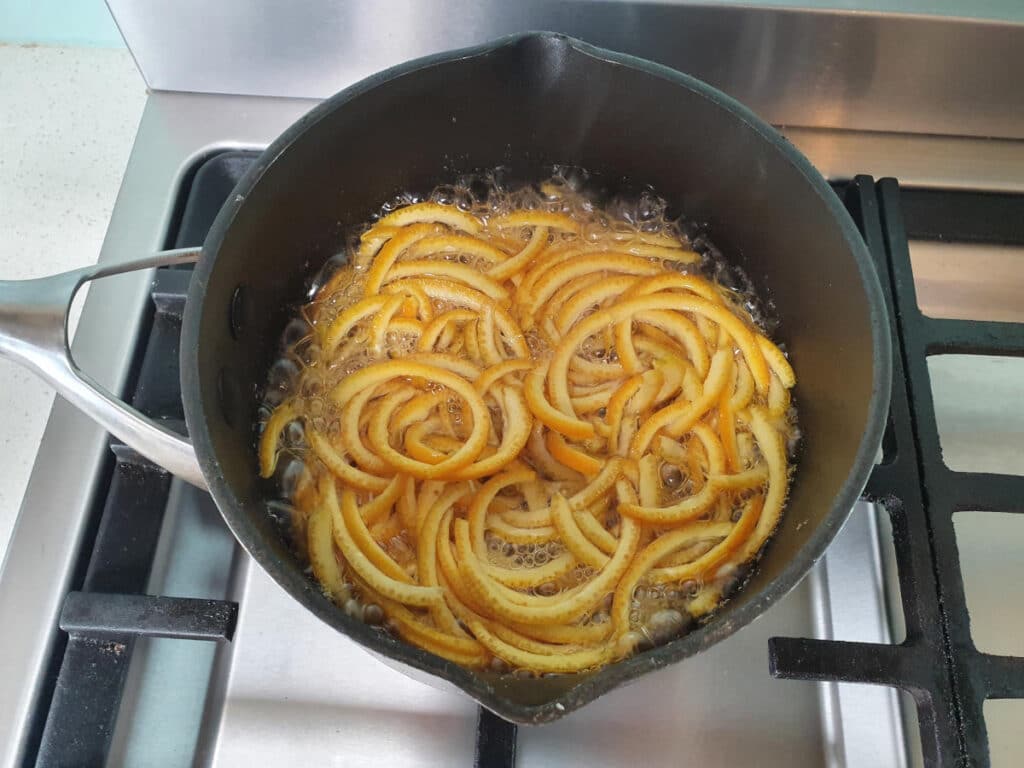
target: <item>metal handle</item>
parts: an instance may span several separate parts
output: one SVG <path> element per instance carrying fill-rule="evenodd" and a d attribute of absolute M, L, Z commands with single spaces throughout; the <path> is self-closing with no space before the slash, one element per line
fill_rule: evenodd
<path fill-rule="evenodd" d="M 201 488 L 206 488 L 191 442 L 147 417 L 106 390 L 78 368 L 71 355 L 67 330 L 68 315 L 74 296 L 82 285 L 94 279 L 131 271 L 196 261 L 202 255 L 199 248 L 164 251 L 147 258 L 110 265 L 96 265 L 44 278 L 21 281 L 0 281 L 0 355 L 25 365 L 54 387 L 61 396 L 127 445 L 173 474 Z"/>

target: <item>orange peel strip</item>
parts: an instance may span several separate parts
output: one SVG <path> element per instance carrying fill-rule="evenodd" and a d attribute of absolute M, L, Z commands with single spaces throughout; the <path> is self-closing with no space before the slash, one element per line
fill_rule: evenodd
<path fill-rule="evenodd" d="M 584 415 L 598 411 L 604 408 L 607 412 L 608 400 L 617 388 L 616 382 L 610 382 L 595 388 L 586 394 L 572 396 L 573 407 L 578 414 Z"/>
<path fill-rule="evenodd" d="M 716 432 L 705 423 L 699 423 L 693 426 L 692 432 L 700 440 L 706 456 L 706 472 L 716 475 L 726 474 L 726 459 L 724 450 Z"/>
<path fill-rule="evenodd" d="M 581 475 L 556 461 L 549 453 L 544 441 L 545 427 L 539 420 L 535 420 L 527 444 L 525 456 L 534 467 L 548 478 L 561 481 L 582 481 Z M 543 524 L 550 524 L 550 520 L 546 520 Z"/>
<path fill-rule="evenodd" d="M 375 492 L 382 492 L 391 481 L 391 477 L 380 477 L 364 471 L 350 465 L 343 455 L 338 453 L 333 447 L 327 437 L 314 430 L 307 430 L 307 437 L 312 451 L 329 470 L 347 485 L 357 489 Z"/>
<path fill-rule="evenodd" d="M 397 226 L 378 225 L 372 227 L 361 235 L 360 242 L 356 254 L 356 263 L 364 263 L 376 255 L 380 248 L 400 230 Z"/>
<path fill-rule="evenodd" d="M 651 275 L 661 271 L 661 267 L 643 258 L 627 254 L 611 252 L 597 252 L 589 255 L 584 259 L 572 259 L 553 266 L 532 287 L 524 305 L 527 311 L 532 311 L 543 304 L 562 286 L 574 278 L 596 272 L 624 273 L 628 275 Z"/>
<path fill-rule="evenodd" d="M 508 311 L 481 292 L 467 286 L 451 281 L 435 278 L 408 278 L 385 285 L 385 292 L 402 293 L 405 283 L 412 282 L 423 290 L 425 294 L 435 301 L 448 303 L 470 309 L 480 313 L 485 305 L 490 305 L 494 311 L 496 324 L 515 355 L 519 357 L 528 357 L 530 353 L 521 329 L 511 316 Z"/>
<path fill-rule="evenodd" d="M 533 420 L 529 412 L 522 392 L 516 388 L 504 388 L 500 391 L 499 400 L 502 410 L 504 428 L 500 444 L 492 455 L 486 455 L 487 447 L 478 459 L 466 467 L 451 473 L 451 480 L 474 479 L 488 475 L 510 464 L 519 454 L 528 443 L 533 425 Z"/>
<path fill-rule="evenodd" d="M 364 408 L 377 392 L 371 386 L 354 394 L 345 403 L 334 401 L 341 406 L 341 443 L 346 452 L 353 458 L 358 466 L 370 473 L 389 476 L 394 474 L 393 468 L 365 445 L 361 434 L 364 416 L 368 419 L 372 412 L 364 413 Z"/>
<path fill-rule="evenodd" d="M 529 606 L 519 605 L 510 601 L 504 593 L 498 590 L 473 554 L 469 536 L 468 522 L 462 520 L 454 520 L 455 538 L 461 573 L 476 596 L 492 615 L 506 620 L 526 624 L 565 623 L 579 618 L 613 588 L 628 566 L 636 552 L 641 528 L 628 518 L 624 518 L 622 528 L 622 533 L 617 550 L 608 563 L 596 576 L 581 586 L 558 595 L 558 602 Z"/>
<path fill-rule="evenodd" d="M 434 417 L 413 425 L 404 433 L 403 448 L 410 457 L 429 464 L 437 464 L 461 444 L 459 440 L 437 433 L 438 428 L 442 426 L 441 418 Z M 456 444 L 451 449 L 446 446 L 435 448 L 439 438 L 446 438 Z"/>
<path fill-rule="evenodd" d="M 585 536 L 596 545 L 599 550 L 608 555 L 614 553 L 619 541 L 613 534 L 603 527 L 589 511 L 583 510 L 573 510 L 573 514 L 576 524 Z"/>
<path fill-rule="evenodd" d="M 464 446 L 440 463 L 432 465 L 411 459 L 403 455 L 388 444 L 387 425 L 377 420 L 371 420 L 370 429 L 375 432 L 375 443 L 382 452 L 382 457 L 390 466 L 418 477 L 439 477 L 468 465 L 479 456 L 488 438 L 489 413 L 482 399 L 469 382 L 448 370 L 412 361 L 408 358 L 374 364 L 347 376 L 336 386 L 331 395 L 335 402 L 344 403 L 360 392 L 395 378 L 408 377 L 418 377 L 447 387 L 460 397 L 466 405 L 473 420 L 472 431 Z"/>
<path fill-rule="evenodd" d="M 566 436 L 575 439 L 585 439 L 594 435 L 594 426 L 588 422 L 571 418 L 548 402 L 543 389 L 543 383 L 548 373 L 546 366 L 536 368 L 528 374 L 524 383 L 524 392 L 528 406 L 535 417 L 546 426 L 557 431 Z"/>
<path fill-rule="evenodd" d="M 661 499 L 661 483 L 659 469 L 659 458 L 653 454 L 647 454 L 638 460 L 638 472 L 639 476 L 638 491 L 641 506 L 647 508 L 659 508 Z"/>
<path fill-rule="evenodd" d="M 557 655 L 549 655 L 534 653 L 515 647 L 488 631 L 480 620 L 470 620 L 469 627 L 478 640 L 494 654 L 508 661 L 513 665 L 541 672 L 554 673 L 569 673 L 603 665 L 614 658 L 614 649 L 610 646 L 604 646 L 599 648 L 565 652 Z"/>
<path fill-rule="evenodd" d="M 425 256 L 433 256 L 439 254 L 463 254 L 483 260 L 493 264 L 503 262 L 509 258 L 507 253 L 479 238 L 460 234 L 448 234 L 422 239 L 408 248 L 407 255 L 410 259 L 418 259 Z"/>
<path fill-rule="evenodd" d="M 536 363 L 531 359 L 509 359 L 496 364 L 484 370 L 474 383 L 475 388 L 482 394 L 486 394 L 493 385 L 507 375 L 532 369 Z"/>
<path fill-rule="evenodd" d="M 483 228 L 482 222 L 476 217 L 453 206 L 429 202 L 423 202 L 402 207 L 380 218 L 373 228 L 392 227 L 405 227 L 421 223 L 437 223 L 444 224 L 471 234 L 478 234 Z"/>
<path fill-rule="evenodd" d="M 700 255 L 692 250 L 676 247 L 666 246 L 640 242 L 633 242 L 619 247 L 628 252 L 640 256 L 679 263 L 690 264 L 700 261 Z"/>
<path fill-rule="evenodd" d="M 360 514 L 366 525 L 370 526 L 380 521 L 391 512 L 398 499 L 401 495 L 405 488 L 406 478 L 396 474 L 380 494 L 360 508 Z"/>
<path fill-rule="evenodd" d="M 702 277 L 695 275 L 685 275 L 673 273 L 664 273 L 648 278 L 639 280 L 622 295 L 623 301 L 638 297 L 666 291 L 681 290 L 694 294 L 710 302 L 721 305 L 723 301 L 721 294 L 714 284 Z"/>
<path fill-rule="evenodd" d="M 654 525 L 677 525 L 697 518 L 709 509 L 716 501 L 720 492 L 727 490 L 743 490 L 763 486 L 767 478 L 766 473 L 762 467 L 730 475 L 713 475 L 699 492 L 675 504 L 663 507 L 628 503 L 620 504 L 619 509 L 623 515 Z"/>
<path fill-rule="evenodd" d="M 688 247 L 675 236 L 634 230 L 618 231 L 613 231 L 608 234 L 611 239 L 620 242 L 625 242 L 636 241 L 656 245 L 660 245 L 673 248 L 683 248 Z"/>
<path fill-rule="evenodd" d="M 642 312 L 665 309 L 703 314 L 709 317 L 727 330 L 743 353 L 759 390 L 766 391 L 769 381 L 769 369 L 752 334 L 741 321 L 726 309 L 702 299 L 678 294 L 659 293 L 630 300 L 595 313 L 583 319 L 573 327 L 555 348 L 546 374 L 552 405 L 571 421 L 585 424 L 575 417 L 567 387 L 569 364 L 576 350 L 583 341 L 603 328 Z"/>
<path fill-rule="evenodd" d="M 677 436 L 686 432 L 713 407 L 725 386 L 732 352 L 728 350 L 719 350 L 713 358 L 702 394 L 697 400 L 676 402 L 659 410 L 643 423 L 630 444 L 630 456 L 637 459 L 646 452 L 651 441 L 661 429 L 670 426 L 669 434 Z"/>
<path fill-rule="evenodd" d="M 790 389 L 796 384 L 795 374 L 788 360 L 779 348 L 773 342 L 763 335 L 758 335 L 756 339 L 759 347 L 773 373 L 777 376 L 784 388 Z"/>
<path fill-rule="evenodd" d="M 554 459 L 588 477 L 597 475 L 603 466 L 602 462 L 568 444 L 563 436 L 555 431 L 549 431 L 545 438 L 545 443 L 550 453 Z"/>
<path fill-rule="evenodd" d="M 666 533 L 656 539 L 640 552 L 618 584 L 613 597 L 612 622 L 618 632 L 626 632 L 629 627 L 629 611 L 633 593 L 640 581 L 661 559 L 682 547 L 704 539 L 721 539 L 727 537 L 733 527 L 727 523 L 697 523 Z"/>
<path fill-rule="evenodd" d="M 563 552 L 542 565 L 526 568 L 507 568 L 486 562 L 478 563 L 490 579 L 500 585 L 514 589 L 530 589 L 559 579 L 574 569 L 576 565 L 576 559 L 568 552 Z"/>
<path fill-rule="evenodd" d="M 509 523 L 500 515 L 495 515 L 488 518 L 487 529 L 503 540 L 515 544 L 533 544 L 546 542 L 555 538 L 559 534 L 553 526 L 545 526 L 534 528 L 522 528 Z"/>
<path fill-rule="evenodd" d="M 633 331 L 633 320 L 623 320 L 616 324 L 614 332 L 615 349 L 621 365 L 625 372 L 632 375 L 642 371 L 642 366 L 633 343 L 632 335 Z"/>
<path fill-rule="evenodd" d="M 346 591 L 345 583 L 340 566 L 336 558 L 331 533 L 331 521 L 328 510 L 320 508 L 313 511 L 307 521 L 307 545 L 309 561 L 314 574 L 330 598 L 337 601 Z"/>
<path fill-rule="evenodd" d="M 520 210 L 494 217 L 488 222 L 489 226 L 498 229 L 505 229 L 515 227 L 545 227 L 575 234 L 579 234 L 580 226 L 576 220 L 565 214 L 535 210 Z"/>
<path fill-rule="evenodd" d="M 382 595 L 401 603 L 421 607 L 429 607 L 443 598 L 442 589 L 435 587 L 425 587 L 403 583 L 384 574 L 358 549 L 346 526 L 334 526 L 334 540 L 350 568 L 373 589 Z M 321 501 L 334 521 L 338 504 L 333 479 L 325 477 L 321 483 Z"/>
<path fill-rule="evenodd" d="M 474 496 L 467 512 L 467 518 L 469 522 L 473 545 L 473 549 L 477 557 L 483 561 L 487 561 L 488 553 L 485 536 L 487 511 L 496 495 L 506 487 L 532 481 L 536 478 L 536 474 L 533 470 L 526 468 L 505 471 L 487 481 Z"/>
<path fill-rule="evenodd" d="M 634 276 L 612 275 L 602 275 L 599 281 L 585 287 L 570 298 L 563 304 L 553 304 L 558 310 L 554 317 L 555 326 L 560 334 L 566 333 L 590 308 L 600 306 L 606 299 L 622 296 L 637 283 L 638 278 Z"/>
<path fill-rule="evenodd" d="M 275 408 L 266 422 L 261 436 L 258 451 L 261 477 L 268 478 L 272 476 L 276 468 L 278 457 L 278 446 L 281 432 L 291 421 L 295 420 L 298 414 L 292 403 L 288 401 Z"/>
<path fill-rule="evenodd" d="M 549 643 L 572 645 L 583 647 L 598 644 L 608 637 L 612 630 L 611 622 L 581 625 L 574 624 L 528 625 L 511 622 L 507 625 L 521 634 Z"/>
<path fill-rule="evenodd" d="M 525 306 L 527 298 L 531 295 L 534 284 L 550 269 L 557 265 L 570 260 L 586 252 L 586 248 L 576 243 L 571 243 L 558 246 L 552 246 L 544 250 L 543 254 L 535 258 L 526 271 L 522 273 L 522 280 L 517 288 L 516 297 L 516 303 Z"/>
<path fill-rule="evenodd" d="M 401 307 L 404 301 L 404 297 L 395 295 L 390 297 L 372 318 L 369 331 L 370 339 L 370 347 L 374 358 L 383 356 L 387 332 L 392 319 Z"/>
<path fill-rule="evenodd" d="M 350 489 L 343 489 L 341 497 L 340 506 L 336 504 L 330 507 L 333 531 L 337 542 L 339 528 L 345 528 L 352 541 L 366 559 L 383 574 L 398 582 L 411 584 L 412 580 L 408 575 L 377 543 L 371 535 L 359 511 L 354 492 Z"/>
<path fill-rule="evenodd" d="M 663 310 L 654 310 L 637 314 L 636 321 L 646 326 L 654 326 L 661 330 L 681 344 L 691 362 L 699 375 L 703 377 L 707 374 L 710 360 L 705 343 L 702 339 L 698 327 L 686 317 L 677 313 Z"/>
<path fill-rule="evenodd" d="M 745 562 L 755 555 L 777 526 L 782 513 L 788 489 L 788 476 L 783 438 L 772 425 L 768 416 L 759 408 L 751 408 L 744 419 L 753 434 L 768 469 L 767 489 L 764 500 L 764 506 L 755 530 L 737 558 L 737 562 Z"/>
<path fill-rule="evenodd" d="M 358 323 L 376 314 L 390 301 L 390 297 L 377 296 L 375 295 L 362 299 L 346 309 L 330 324 L 324 333 L 322 343 L 324 355 L 331 355 L 341 342 Z"/>
<path fill-rule="evenodd" d="M 590 541 L 583 533 L 578 526 L 568 502 L 561 494 L 556 494 L 553 498 L 551 507 L 552 519 L 565 547 L 574 558 L 582 563 L 598 570 L 606 566 L 610 558 Z"/>
<path fill-rule="evenodd" d="M 403 228 L 396 233 L 387 241 L 376 255 L 371 266 L 366 275 L 364 286 L 364 292 L 367 297 L 379 294 L 386 276 L 403 251 L 415 242 L 437 233 L 437 229 L 433 224 L 419 223 Z"/>
<path fill-rule="evenodd" d="M 648 369 L 641 374 L 642 384 L 638 391 L 627 403 L 626 412 L 632 414 L 639 414 L 648 411 L 652 406 L 661 390 L 664 379 L 663 373 L 656 369 Z"/>
<path fill-rule="evenodd" d="M 419 583 L 425 586 L 440 586 L 437 559 L 438 536 L 442 519 L 451 510 L 454 505 L 473 491 L 469 484 L 459 483 L 447 487 L 430 508 L 420 526 L 416 550 L 417 556 L 417 576 Z M 446 602 L 442 601 L 432 606 L 430 610 L 432 618 L 438 627 L 449 633 L 458 634 L 462 631 Z"/>
<path fill-rule="evenodd" d="M 382 286 L 398 280 L 428 276 L 462 283 L 480 292 L 496 301 L 507 301 L 509 297 L 508 291 L 494 280 L 472 267 L 461 263 L 439 260 L 409 260 L 394 264 L 382 282 Z"/>
<path fill-rule="evenodd" d="M 426 624 L 411 611 L 392 601 L 382 599 L 381 604 L 388 616 L 398 625 L 397 630 L 403 637 L 433 653 L 466 666 L 480 666 L 486 661 L 487 655 L 483 646 L 473 638 L 464 636 L 460 637 L 437 629 Z"/>
<path fill-rule="evenodd" d="M 561 312 L 554 313 L 555 308 L 564 308 L 566 304 L 582 292 L 598 284 L 606 285 L 612 277 L 602 272 L 595 273 L 582 275 L 571 280 L 556 291 L 543 309 L 540 315 L 545 321 L 550 321 L 550 326 L 545 326 L 551 330 L 553 336 L 560 336 L 564 331 L 559 327 L 557 319 Z M 626 277 L 627 284 L 636 278 Z M 608 298 L 607 293 L 604 298 Z"/>
<path fill-rule="evenodd" d="M 649 581 L 656 583 L 680 582 L 691 579 L 705 580 L 707 576 L 721 566 L 748 538 L 755 528 L 763 507 L 764 497 L 758 496 L 748 501 L 739 520 L 725 538 L 701 556 L 687 563 L 674 566 L 655 567 L 648 574 Z"/>
<path fill-rule="evenodd" d="M 477 325 L 478 345 L 484 361 L 490 366 L 496 365 L 504 360 L 504 356 L 499 349 L 495 336 L 494 313 L 490 307 L 484 307 Z"/>
<path fill-rule="evenodd" d="M 400 410 L 411 401 L 428 400 L 430 393 L 418 396 L 416 388 L 403 386 L 373 400 L 367 409 L 367 401 L 373 398 L 377 393 L 372 387 L 357 393 L 342 412 L 341 421 L 341 436 L 347 450 L 358 465 L 371 471 L 383 474 L 394 474 L 394 468 L 381 454 L 380 448 L 370 430 L 370 426 L 378 419 L 390 420 L 395 411 Z M 365 444 L 360 429 L 365 419 L 367 432 Z M 421 409 L 425 406 L 420 402 Z"/>
<path fill-rule="evenodd" d="M 412 317 L 392 317 L 386 332 L 412 336 L 419 338 L 422 334 L 425 327 L 421 321 Z M 414 301 L 416 300 L 407 298 L 406 301 Z"/>
<path fill-rule="evenodd" d="M 622 366 L 618 363 L 604 362 L 597 362 L 575 355 L 571 361 L 569 380 L 570 384 L 585 386 L 594 386 L 611 381 L 621 381 L 626 375 Z"/>
<path fill-rule="evenodd" d="M 435 316 L 425 327 L 417 345 L 417 349 L 422 352 L 430 352 L 438 341 L 443 331 L 456 324 L 469 322 L 476 319 L 478 313 L 465 309 L 455 309 Z"/>
<path fill-rule="evenodd" d="M 731 472 L 735 472 L 741 469 L 736 445 L 736 432 L 735 415 L 731 403 L 732 395 L 735 389 L 737 375 L 736 366 L 733 364 L 729 379 L 719 398 L 718 407 L 718 431 L 725 459 L 726 468 Z"/>
<path fill-rule="evenodd" d="M 787 411 L 790 404 L 790 400 L 789 391 L 773 372 L 771 384 L 769 386 L 767 402 L 769 414 L 775 417 L 782 417 Z"/>
<path fill-rule="evenodd" d="M 517 274 L 530 264 L 534 259 L 548 245 L 549 229 L 542 226 L 536 228 L 527 244 L 522 248 L 518 254 L 488 270 L 487 275 L 494 280 L 501 281 L 507 280 Z"/>
<path fill-rule="evenodd" d="M 606 415 L 606 420 L 609 427 L 609 436 L 608 449 L 610 453 L 615 454 L 620 453 L 618 441 L 622 421 L 627 403 L 639 389 L 642 384 L 642 377 L 638 374 L 626 380 L 608 400 Z"/>

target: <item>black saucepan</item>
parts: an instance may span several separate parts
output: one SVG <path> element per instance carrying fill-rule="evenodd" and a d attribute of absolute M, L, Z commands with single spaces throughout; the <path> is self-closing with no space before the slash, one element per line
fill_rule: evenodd
<path fill-rule="evenodd" d="M 696 654 L 751 622 L 797 584 L 835 536 L 867 480 L 885 423 L 890 375 L 887 316 L 874 269 L 860 235 L 826 182 L 783 137 L 734 100 L 685 74 L 553 34 L 525 34 L 480 47 L 417 60 L 362 81 L 323 103 L 293 125 L 262 154 L 220 213 L 200 252 L 171 254 L 114 268 L 94 268 L 37 282 L 6 284 L 0 295 L 0 352 L 28 364 L 118 436 L 191 481 L 206 484 L 237 539 L 283 588 L 322 620 L 402 670 L 446 680 L 504 718 L 523 723 L 548 722 L 645 673 Z M 787 346 L 799 379 L 795 392 L 803 441 L 786 515 L 747 584 L 705 624 L 676 641 L 590 674 L 524 680 L 467 671 L 351 618 L 324 597 L 267 509 L 274 490 L 258 477 L 254 433 L 259 391 L 279 350 L 282 329 L 301 300 L 311 274 L 339 249 L 345 235 L 399 191 L 425 192 L 463 172 L 503 166 L 521 179 L 543 179 L 555 163 L 587 168 L 607 179 L 647 183 L 692 220 L 706 222 L 712 241 L 751 277 L 761 295 L 770 299 L 780 322 L 776 337 Z M 182 328 L 182 393 L 192 447 L 97 389 L 68 359 L 63 328 L 64 303 L 80 283 L 103 274 L 198 256 Z"/>

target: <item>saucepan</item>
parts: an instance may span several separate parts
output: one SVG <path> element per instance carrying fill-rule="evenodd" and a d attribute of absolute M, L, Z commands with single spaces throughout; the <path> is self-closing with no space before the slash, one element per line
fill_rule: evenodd
<path fill-rule="evenodd" d="M 209 490 L 233 533 L 249 553 L 293 598 L 342 634 L 410 674 L 453 686 L 504 718 L 521 723 L 552 721 L 642 674 L 698 654 L 756 619 L 798 583 L 834 538 L 866 483 L 886 420 L 891 365 L 887 314 L 872 260 L 854 224 L 825 180 L 780 134 L 730 97 L 683 73 L 555 34 L 536 32 L 414 61 L 368 78 L 325 101 L 295 123 L 263 152 L 221 210 L 201 249 L 168 252 L 126 264 L 88 268 L 50 278 L 0 285 L 0 354 L 24 363 L 118 438 L 182 478 Z M 542 179 L 556 163 L 585 168 L 612 180 L 628 179 L 653 186 L 673 207 L 702 225 L 718 248 L 745 270 L 778 318 L 777 340 L 785 344 L 798 377 L 795 394 L 803 436 L 786 514 L 746 585 L 706 622 L 682 638 L 587 674 L 526 679 L 465 670 L 350 617 L 325 597 L 269 508 L 276 491 L 259 477 L 255 447 L 258 397 L 279 349 L 282 330 L 303 298 L 310 276 L 340 248 L 347 233 L 400 191 L 426 192 L 460 173 L 501 167 L 525 179 Z M 94 384 L 71 360 L 66 339 L 66 309 L 80 284 L 108 274 L 191 260 L 196 262 L 182 326 L 181 381 L 189 440 L 149 420 Z"/>

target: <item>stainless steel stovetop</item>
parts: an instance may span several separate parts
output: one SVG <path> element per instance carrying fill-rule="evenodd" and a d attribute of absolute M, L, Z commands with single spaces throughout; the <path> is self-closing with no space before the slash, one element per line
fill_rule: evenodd
<path fill-rule="evenodd" d="M 299 759 L 310 764 L 414 766 L 466 764 L 472 758 L 476 710 L 470 701 L 410 680 L 382 664 L 302 610 L 233 544 L 205 496 L 176 483 L 149 593 L 183 595 L 221 591 L 241 605 L 235 640 L 222 648 L 155 639 L 139 642 L 118 726 L 112 765 L 287 765 Z M 888 610 L 896 595 L 883 514 L 861 503 L 823 561 L 801 585 L 755 624 L 695 659 L 645 678 L 550 726 L 520 729 L 519 765 L 644 765 L 907 766 L 915 757 L 913 713 L 892 689 L 772 680 L 767 671 L 767 638 L 777 634 L 897 643 L 902 637 Z M 51 416 L 0 580 L 0 612 L 8 629 L 0 639 L 0 766 L 17 766 L 58 613 L 73 572 L 94 479 L 108 448 L 102 431 L 58 399 Z M 155 92 L 149 98 L 100 258 L 106 262 L 134 258 L 162 247 L 181 182 L 199 159 L 221 148 L 261 148 L 316 102 L 310 100 Z M 827 177 L 848 178 L 855 173 L 897 176 L 903 185 L 1024 191 L 1024 142 L 813 128 L 783 129 Z M 1000 311 L 1015 319 L 1022 276 L 1005 258 L 965 246 L 921 246 L 920 302 L 956 312 Z M 149 275 L 137 274 L 92 285 L 73 346 L 79 365 L 116 392 L 124 382 L 139 329 L 123 319 L 139 317 L 148 296 Z M 1015 422 L 994 437 L 977 436 L 977 412 L 951 407 L 948 424 L 972 434 L 971 460 L 1005 456 Z M 935 391 L 961 386 L 965 372 L 954 365 L 933 373 Z M 970 258 L 987 258 L 988 280 L 967 289 Z M 45 467 L 62 467 L 60 483 Z"/>

